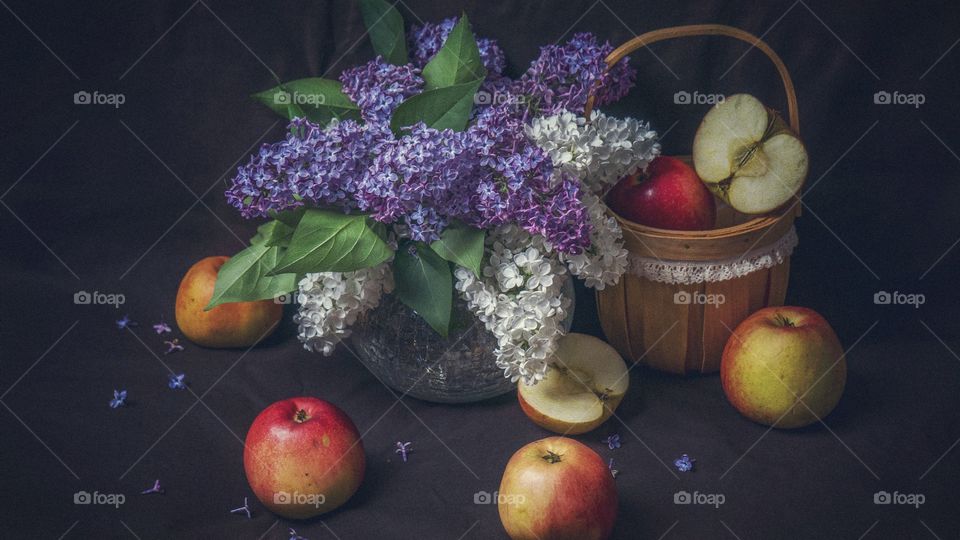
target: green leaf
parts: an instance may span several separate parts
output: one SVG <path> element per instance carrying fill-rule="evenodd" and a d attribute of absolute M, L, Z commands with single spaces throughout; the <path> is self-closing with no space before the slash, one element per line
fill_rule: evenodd
<path fill-rule="evenodd" d="M 286 247 L 293 233 L 294 228 L 278 220 L 273 220 L 258 227 L 256 235 L 251 238 L 250 242 L 255 245 L 260 244 L 270 247 L 275 246 Z"/>
<path fill-rule="evenodd" d="M 250 246 L 232 257 L 220 268 L 212 297 L 205 310 L 209 310 L 218 305 L 225 303 L 270 299 L 297 289 L 296 275 L 292 273 L 273 275 L 267 275 L 275 266 L 279 257 L 280 247 L 272 247 L 260 244 Z"/>
<path fill-rule="evenodd" d="M 308 78 L 288 82 L 253 95 L 258 100 L 285 118 L 304 117 L 325 126 L 332 118 L 345 119 L 361 119 L 359 108 L 342 90 L 341 82 L 320 78 Z"/>
<path fill-rule="evenodd" d="M 442 47 L 434 57 L 427 63 L 422 72 L 426 90 L 441 88 L 467 83 L 485 80 L 487 73 L 479 52 L 475 37 L 470 30 L 468 17 L 464 14 L 448 36 Z"/>
<path fill-rule="evenodd" d="M 396 109 L 391 120 L 391 129 L 399 135 L 401 128 L 423 121 L 427 126 L 439 129 L 451 129 L 455 131 L 462 131 L 466 127 L 474 102 L 474 97 L 482 81 L 475 81 L 467 83 L 425 91 L 420 94 L 412 96 L 400 104 Z"/>
<path fill-rule="evenodd" d="M 434 252 L 444 259 L 473 271 L 475 275 L 480 276 L 480 270 L 484 253 L 484 245 L 485 231 L 468 226 L 461 223 L 454 223 L 447 227 L 441 235 L 441 238 L 433 242 L 430 246 Z"/>
<path fill-rule="evenodd" d="M 401 301 L 415 311 L 435 330 L 444 337 L 448 336 L 453 297 L 453 279 L 449 264 L 423 243 L 414 243 L 408 241 L 399 246 L 393 266 L 395 284 L 395 293 Z"/>
<path fill-rule="evenodd" d="M 403 18 L 391 3 L 384 0 L 361 0 L 359 4 L 364 23 L 368 30 L 371 42 L 376 53 L 382 56 L 386 62 L 396 65 L 402 65 L 408 62 Z"/>
<path fill-rule="evenodd" d="M 307 207 L 302 206 L 296 208 L 279 212 L 273 210 L 267 211 L 270 217 L 283 223 L 292 228 L 296 228 L 307 209 Z"/>
<path fill-rule="evenodd" d="M 389 259 L 392 253 L 390 246 L 383 240 L 369 224 L 369 218 L 361 214 L 348 215 L 335 211 L 307 209 L 297 227 L 286 251 L 273 273 L 298 273 L 336 271 L 341 272 L 352 271 L 377 265 Z"/>

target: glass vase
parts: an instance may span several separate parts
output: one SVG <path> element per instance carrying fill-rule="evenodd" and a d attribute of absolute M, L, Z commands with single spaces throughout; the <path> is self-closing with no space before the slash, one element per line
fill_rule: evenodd
<path fill-rule="evenodd" d="M 441 336 L 410 308 L 404 304 L 394 295 L 384 295 L 379 306 L 359 318 L 353 325 L 349 344 L 361 361 L 374 375 L 401 395 L 405 394 L 427 401 L 445 403 L 467 403 L 492 398 L 514 390 L 517 384 L 504 377 L 503 370 L 497 367 L 494 352 L 497 346 L 496 339 L 470 311 L 465 301 L 455 296 L 451 318 L 451 328 L 448 337 Z M 568 315 L 562 326 L 567 332 L 573 319 L 574 297 L 572 279 L 568 276 L 563 292 L 571 301 Z"/>

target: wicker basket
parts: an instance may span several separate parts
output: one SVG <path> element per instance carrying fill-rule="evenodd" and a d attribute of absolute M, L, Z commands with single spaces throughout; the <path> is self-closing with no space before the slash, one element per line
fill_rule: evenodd
<path fill-rule="evenodd" d="M 658 370 L 680 374 L 717 372 L 723 349 L 732 330 L 751 313 L 766 306 L 783 304 L 789 277 L 789 255 L 778 263 L 732 279 L 686 284 L 655 281 L 628 270 L 618 285 L 597 292 L 597 299 L 600 322 L 609 342 L 625 357 Z M 799 211 L 799 197 L 774 212 L 763 216 L 745 216 L 724 205 L 718 205 L 717 228 L 705 231 L 673 231 L 644 226 L 615 216 L 623 229 L 625 245 L 632 259 L 705 263 L 743 259 L 749 253 L 755 253 L 793 234 L 792 224 Z M 612 52 L 605 61 L 611 67 L 629 53 L 658 41 L 687 36 L 723 35 L 745 41 L 765 53 L 777 68 L 785 88 L 790 126 L 799 134 L 798 109 L 794 87 L 788 71 L 776 53 L 759 38 L 739 29 L 721 25 L 691 25 L 657 30 L 637 36 Z M 678 302 L 677 298 L 689 298 L 724 298 L 722 303 Z M 594 103 L 591 97 L 584 112 L 588 117 Z M 690 164 L 691 157 L 679 156 Z"/>

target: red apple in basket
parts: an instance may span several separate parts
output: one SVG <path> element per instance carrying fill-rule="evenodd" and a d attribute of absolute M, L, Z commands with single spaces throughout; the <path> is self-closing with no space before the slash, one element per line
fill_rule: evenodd
<path fill-rule="evenodd" d="M 365 454 L 358 430 L 347 415 L 331 403 L 312 397 L 297 397 L 276 402 L 264 409 L 253 422 L 245 440 L 244 467 L 248 481 L 255 495 L 271 511 L 286 518 L 305 519 L 331 511 L 344 503 L 356 492 L 362 481 L 365 469 Z"/>
<path fill-rule="evenodd" d="M 781 428 L 798 428 L 815 422 L 829 414 L 841 398 L 846 380 L 846 365 L 843 349 L 836 335 L 826 320 L 813 310 L 800 307 L 769 307 L 757 311 L 738 325 L 727 342 L 721 360 L 721 382 L 727 398 L 740 413 L 756 422 Z"/>
<path fill-rule="evenodd" d="M 609 193 L 606 200 L 610 208 L 622 217 L 639 224 L 663 229 L 682 230 L 705 230 L 713 228 L 716 217 L 716 207 L 715 198 L 698 177 L 694 169 L 675 157 L 659 156 L 649 164 L 645 171 L 622 178 Z"/>
<path fill-rule="evenodd" d="M 528 444 L 517 451 L 508 462 L 498 492 L 498 509 L 503 526 L 512 540 L 595 540 L 605 539 L 610 536 L 617 516 L 618 497 L 613 477 L 604 460 L 594 451 L 578 441 L 564 437 L 549 437 Z"/>

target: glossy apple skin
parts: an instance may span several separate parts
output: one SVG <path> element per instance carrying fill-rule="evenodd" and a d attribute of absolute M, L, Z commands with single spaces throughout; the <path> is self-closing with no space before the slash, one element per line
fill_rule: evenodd
<path fill-rule="evenodd" d="M 363 479 L 365 470 L 365 454 L 358 430 L 347 415 L 331 403 L 313 397 L 297 397 L 275 402 L 261 412 L 250 427 L 245 441 L 244 464 L 247 479 L 253 492 L 262 504 L 278 515 L 294 519 L 305 519 L 331 511 L 345 503 L 358 489 Z M 302 504 L 277 504 L 274 495 L 280 492 L 323 496 L 322 504 L 317 506 L 305 498 Z M 306 412 L 306 421 L 297 421 L 298 410 Z"/>
<path fill-rule="evenodd" d="M 785 306 L 764 308 L 754 313 L 737 326 L 727 343 L 722 356 L 720 369 L 722 386 L 729 401 L 741 414 L 759 423 L 780 428 L 799 428 L 813 423 L 827 416 L 840 400 L 846 383 L 846 364 L 842 345 L 828 322 L 819 313 L 806 308 Z M 798 396 L 803 396 L 803 404 L 797 401 Z"/>
<path fill-rule="evenodd" d="M 549 437 L 528 444 L 517 451 L 508 462 L 499 489 L 499 514 L 505 530 L 513 540 L 601 540 L 609 537 L 613 529 L 618 509 L 618 496 L 614 480 L 607 465 L 597 453 L 578 441 L 564 437 Z M 559 456 L 559 461 L 553 463 L 545 459 L 550 453 Z"/>
<path fill-rule="evenodd" d="M 626 219 L 645 226 L 674 230 L 707 230 L 713 228 L 716 220 L 716 204 L 714 196 L 699 178 L 693 168 L 676 158 L 665 156 L 659 156 L 649 164 L 645 172 L 639 172 L 621 179 L 610 192 L 606 199 L 608 206 L 615 212 Z"/>
<path fill-rule="evenodd" d="M 202 259 L 191 267 L 181 281 L 176 298 L 175 315 L 179 329 L 192 342 L 205 347 L 218 348 L 230 348 L 249 347 L 270 335 L 278 325 L 283 313 L 283 306 L 272 300 L 222 304 L 209 311 L 204 311 L 213 294 L 218 272 L 230 257 L 215 256 Z"/>

